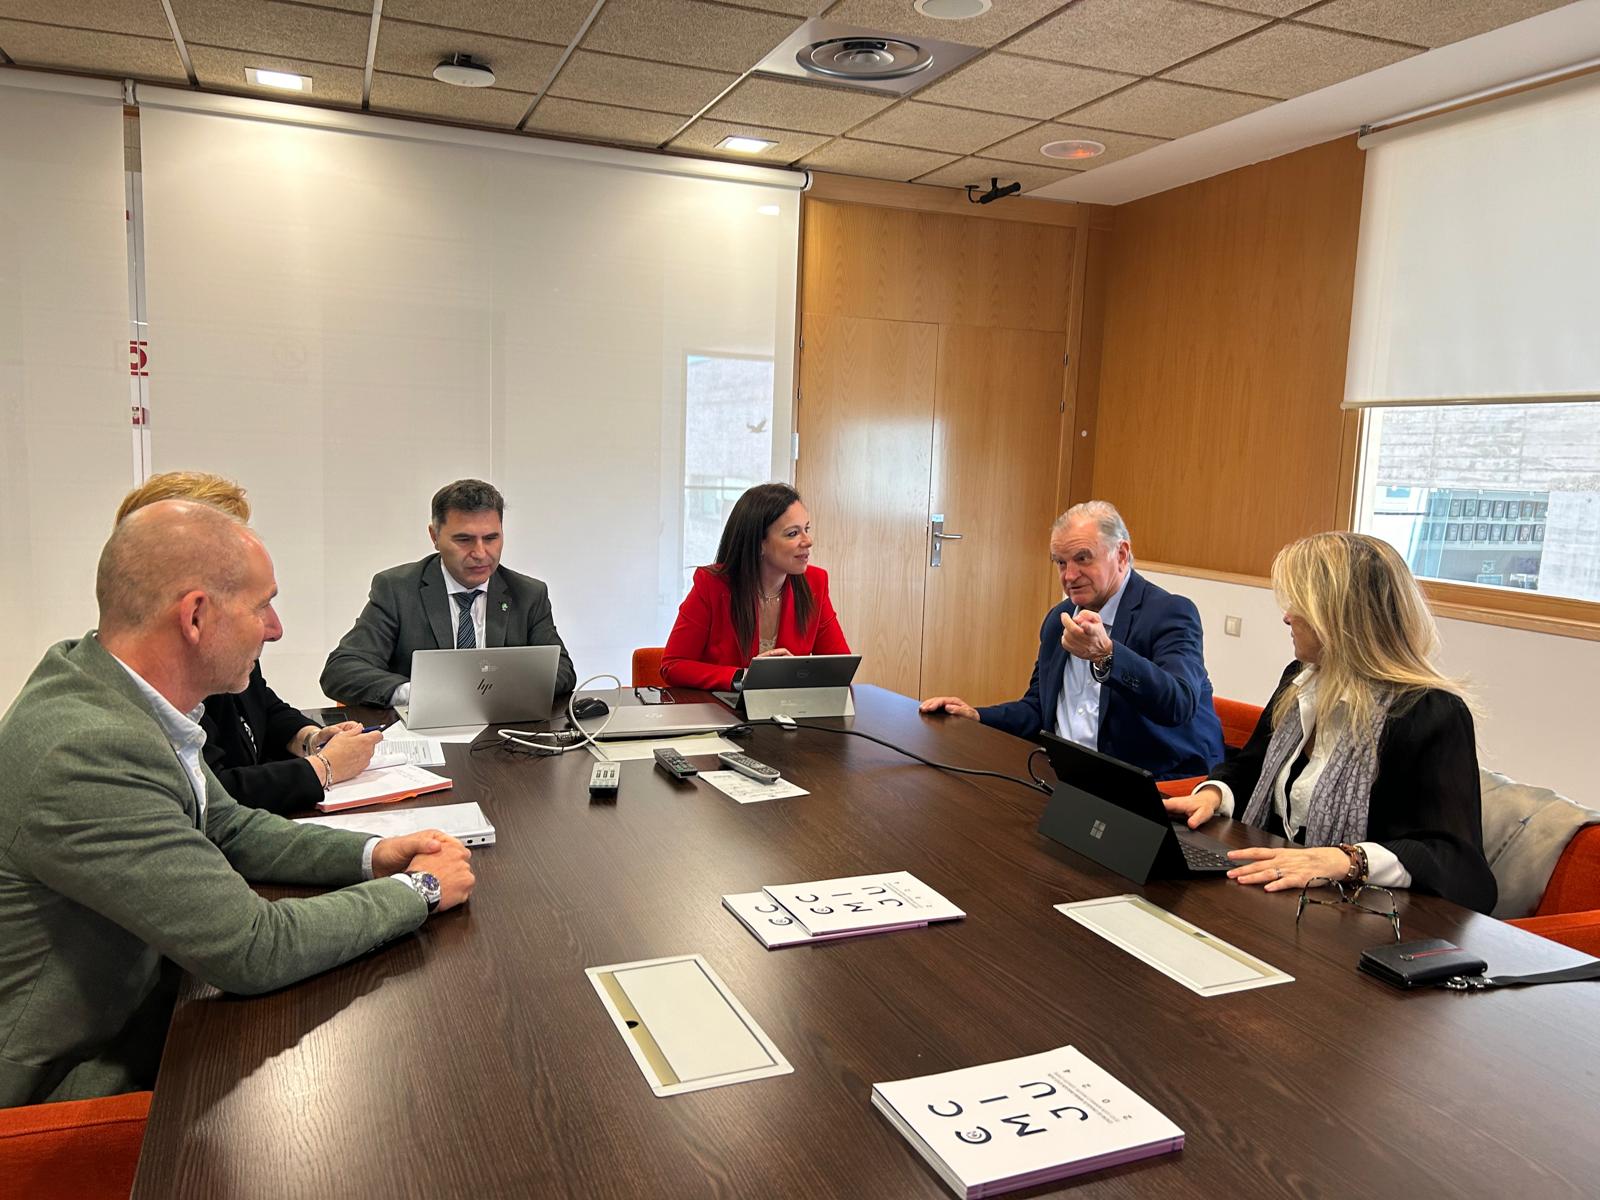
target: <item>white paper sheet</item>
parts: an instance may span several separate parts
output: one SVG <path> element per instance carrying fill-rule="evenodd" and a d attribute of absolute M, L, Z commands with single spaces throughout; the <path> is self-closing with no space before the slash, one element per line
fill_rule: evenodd
<path fill-rule="evenodd" d="M 1130 894 L 1057 905 L 1055 909 L 1200 995 L 1208 997 L 1293 981 L 1293 977 L 1147 901 L 1143 896 Z"/>
<path fill-rule="evenodd" d="M 489 845 L 495 841 L 495 829 L 478 804 L 469 802 L 398 810 L 390 809 L 336 814 L 296 819 L 298 823 L 314 824 L 384 837 L 397 837 L 427 829 L 436 829 L 453 836 L 470 846 Z"/>
<path fill-rule="evenodd" d="M 809 795 L 808 791 L 788 781 L 781 779 L 767 784 L 733 770 L 701 771 L 700 778 L 739 803 L 746 804 L 763 801 Z"/>
<path fill-rule="evenodd" d="M 655 749 L 670 748 L 688 758 L 713 755 L 726 751 L 740 751 L 741 747 L 715 734 L 681 736 L 668 739 L 631 739 L 589 744 L 588 750 L 597 760 L 618 762 L 653 759 Z"/>
<path fill-rule="evenodd" d="M 390 742 L 423 741 L 450 743 L 471 743 L 488 727 L 485 725 L 465 726 L 443 729 L 435 729 L 420 733 L 409 731 L 403 721 L 398 721 L 386 730 L 382 745 Z"/>
<path fill-rule="evenodd" d="M 813 935 L 964 918 L 965 912 L 908 872 L 886 873 L 783 885 L 765 885 L 763 889 Z"/>
<path fill-rule="evenodd" d="M 429 766 L 444 765 L 445 759 L 442 742 L 437 738 L 414 735 L 391 739 L 387 733 L 376 749 L 368 770 L 397 765 Z"/>

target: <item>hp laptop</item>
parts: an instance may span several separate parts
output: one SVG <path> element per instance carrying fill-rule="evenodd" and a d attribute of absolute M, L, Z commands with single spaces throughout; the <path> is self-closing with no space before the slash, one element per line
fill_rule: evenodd
<path fill-rule="evenodd" d="M 420 732 L 511 721 L 538 721 L 550 718 L 560 650 L 557 646 L 424 650 L 413 653 L 410 703 L 396 709 L 409 730 Z"/>
<path fill-rule="evenodd" d="M 849 688 L 861 660 L 860 655 L 841 654 L 837 655 L 783 656 L 753 659 L 747 668 L 741 692 L 718 692 L 713 694 L 732 707 L 741 708 L 748 719 L 764 719 L 776 715 L 804 718 L 854 716 L 853 702 Z"/>
<path fill-rule="evenodd" d="M 1151 773 L 1047 732 L 1039 732 L 1059 782 L 1038 826 L 1041 833 L 1111 870 L 1141 884 L 1155 878 L 1213 877 L 1237 865 L 1226 858 L 1228 845 L 1171 821 Z"/>

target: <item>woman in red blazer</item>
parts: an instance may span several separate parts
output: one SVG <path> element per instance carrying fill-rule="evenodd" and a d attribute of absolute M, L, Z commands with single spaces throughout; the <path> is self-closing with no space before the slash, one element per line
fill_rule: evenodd
<path fill-rule="evenodd" d="M 736 686 L 753 657 L 850 653 L 829 598 L 826 572 L 808 564 L 813 542 L 809 516 L 796 490 L 783 483 L 766 483 L 747 490 L 736 503 L 723 530 L 715 565 L 698 568 L 663 652 L 661 671 L 669 685 L 724 691 Z"/>

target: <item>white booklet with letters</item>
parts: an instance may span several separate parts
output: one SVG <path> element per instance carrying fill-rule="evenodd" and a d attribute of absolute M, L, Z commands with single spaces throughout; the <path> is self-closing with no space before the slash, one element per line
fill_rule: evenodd
<path fill-rule="evenodd" d="M 763 890 L 813 936 L 901 927 L 964 918 L 964 911 L 906 871 L 793 884 L 764 886 Z"/>
<path fill-rule="evenodd" d="M 874 1086 L 871 1101 L 959 1197 L 985 1197 L 1182 1149 L 1185 1133 L 1127 1086 L 1070 1046 L 1034 1055 Z"/>
<path fill-rule="evenodd" d="M 784 907 L 779 904 L 764 890 L 745 894 L 726 895 L 722 897 L 722 904 L 740 920 L 767 949 L 771 949 L 862 936 L 896 929 L 926 926 L 926 920 L 913 920 L 903 923 L 866 929 L 814 935 L 807 932 Z"/>

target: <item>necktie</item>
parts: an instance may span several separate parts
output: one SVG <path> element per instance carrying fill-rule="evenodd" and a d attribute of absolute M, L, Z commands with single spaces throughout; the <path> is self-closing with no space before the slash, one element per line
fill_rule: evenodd
<path fill-rule="evenodd" d="M 477 642 L 472 614 L 472 606 L 477 597 L 482 594 L 482 590 L 475 590 L 468 593 L 453 593 L 453 597 L 459 607 L 456 643 L 456 648 L 476 648 Z"/>

